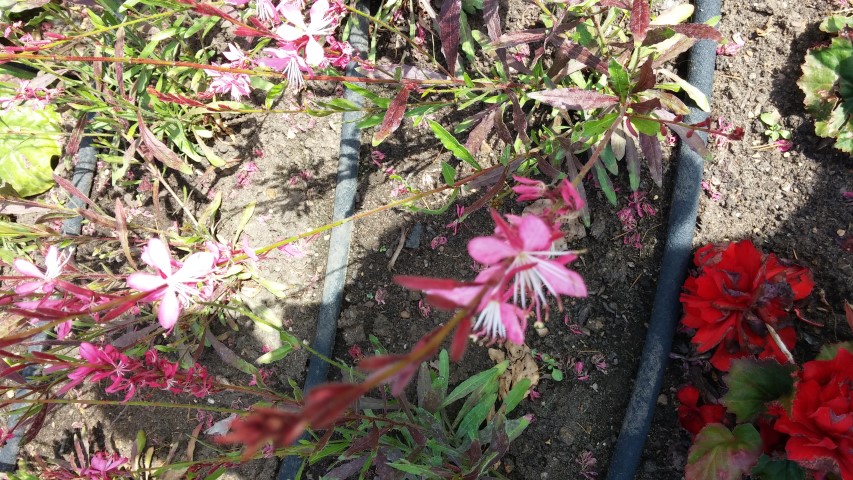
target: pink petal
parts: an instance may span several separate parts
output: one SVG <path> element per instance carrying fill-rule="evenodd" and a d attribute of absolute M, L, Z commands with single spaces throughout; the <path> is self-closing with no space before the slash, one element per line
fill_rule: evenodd
<path fill-rule="evenodd" d="M 158 275 L 154 275 L 142 272 L 135 272 L 137 273 L 130 274 L 127 279 L 127 284 L 129 288 L 143 292 L 150 292 L 158 289 L 166 285 L 166 280 Z"/>
<path fill-rule="evenodd" d="M 82 342 L 79 347 L 79 356 L 91 364 L 100 364 L 99 352 L 97 348 L 93 344 L 86 342 Z"/>
<path fill-rule="evenodd" d="M 32 263 L 26 260 L 20 259 L 16 259 L 14 262 L 14 267 L 22 274 L 29 277 L 40 278 L 44 278 L 45 276 L 43 272 L 37 267 Z"/>
<path fill-rule="evenodd" d="M 323 61 L 325 57 L 325 53 L 322 47 L 319 42 L 310 36 L 305 49 L 305 58 L 309 65 L 315 66 L 320 65 Z"/>
<path fill-rule="evenodd" d="M 556 262 L 543 260 L 539 262 L 535 268 L 540 275 L 553 287 L 556 293 L 569 296 L 578 297 L 586 297 L 588 293 L 587 289 L 582 277 L 577 273 L 567 269 L 562 265 Z"/>
<path fill-rule="evenodd" d="M 525 251 L 544 251 L 549 250 L 553 242 L 553 230 L 548 224 L 538 217 L 533 215 L 525 215 L 522 218 L 518 229 Z"/>
<path fill-rule="evenodd" d="M 72 321 L 70 320 L 60 324 L 55 327 L 56 334 L 58 340 L 62 340 L 66 338 L 70 332 L 72 327 Z"/>
<path fill-rule="evenodd" d="M 526 326 L 526 322 L 519 322 L 519 315 L 518 308 L 511 304 L 503 303 L 500 308 L 501 312 L 501 321 L 506 329 L 506 336 L 507 340 L 517 345 L 524 345 L 524 329 Z"/>
<path fill-rule="evenodd" d="M 318 0 L 311 6 L 309 15 L 311 26 L 319 25 L 323 23 L 324 18 L 330 8 L 329 2 L 326 0 Z"/>
<path fill-rule="evenodd" d="M 171 260 L 171 256 L 167 246 L 158 238 L 151 238 L 143 252 L 142 259 L 145 263 L 167 276 L 172 274 Z"/>
<path fill-rule="evenodd" d="M 298 4 L 282 1 L 279 5 L 278 10 L 286 20 L 292 24 L 303 33 L 299 36 L 303 35 L 307 27 L 304 21 L 304 17 L 302 12 L 298 5 Z M 280 30 L 276 32 L 281 36 Z"/>
<path fill-rule="evenodd" d="M 44 282 L 40 281 L 35 281 L 33 282 L 25 282 L 18 285 L 15 289 L 15 293 L 19 295 L 26 295 L 40 289 L 44 286 Z"/>
<path fill-rule="evenodd" d="M 476 261 L 485 265 L 491 265 L 500 261 L 506 258 L 516 256 L 519 252 L 514 248 L 501 239 L 489 236 L 490 237 L 477 237 L 468 242 L 468 254 Z"/>
<path fill-rule="evenodd" d="M 45 263 L 47 270 L 58 269 L 59 265 L 59 253 L 57 247 L 51 244 L 45 258 Z"/>
<path fill-rule="evenodd" d="M 305 36 L 304 29 L 300 29 L 291 25 L 283 24 L 276 29 L 276 34 L 284 40 L 290 42 L 295 41 Z"/>
<path fill-rule="evenodd" d="M 189 256 L 181 267 L 172 277 L 173 280 L 179 282 L 195 282 L 207 276 L 213 271 L 215 264 L 215 257 L 209 252 L 198 252 Z"/>
<path fill-rule="evenodd" d="M 173 290 L 166 290 L 163 296 L 158 309 L 158 319 L 161 326 L 166 330 L 170 332 L 176 324 L 181 312 L 181 306 Z"/>
<path fill-rule="evenodd" d="M 441 298 L 451 302 L 458 306 L 463 307 L 468 305 L 479 293 L 482 289 L 487 287 L 481 286 L 473 286 L 471 287 L 461 287 L 448 290 L 426 290 L 426 293 L 430 296 Z"/>

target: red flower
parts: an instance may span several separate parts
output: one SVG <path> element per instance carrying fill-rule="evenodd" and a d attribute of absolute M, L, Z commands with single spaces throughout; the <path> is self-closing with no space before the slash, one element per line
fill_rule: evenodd
<path fill-rule="evenodd" d="M 775 425 L 779 418 L 785 415 L 785 409 L 778 404 L 773 404 L 769 405 L 766 413 L 758 418 L 756 423 L 762 442 L 763 453 L 772 456 L 775 452 L 783 450 L 787 441 L 789 436 L 775 429 Z"/>
<path fill-rule="evenodd" d="M 793 302 L 809 296 L 814 286 L 810 271 L 804 267 L 788 264 L 772 254 L 763 254 L 748 240 L 724 245 L 707 245 L 696 252 L 694 261 L 700 269 L 699 275 L 686 279 L 681 299 L 684 309 L 683 325 L 697 330 L 691 342 L 697 344 L 699 353 L 717 348 L 711 360 L 712 365 L 722 371 L 729 371 L 731 359 L 754 355 L 763 358 L 773 358 L 784 364 L 788 359 L 788 351 L 794 347 L 797 338 L 788 314 Z M 773 337 L 773 331 L 777 334 L 784 350 Z"/>
<path fill-rule="evenodd" d="M 695 437 L 706 425 L 714 423 L 722 423 L 724 419 L 726 410 L 724 406 L 720 405 L 706 405 L 698 406 L 700 394 L 699 390 L 695 386 L 687 385 L 678 390 L 677 395 L 680 404 L 677 410 L 678 419 L 681 426 Z"/>
<path fill-rule="evenodd" d="M 775 429 L 790 436 L 786 444 L 787 457 L 807 468 L 839 474 L 843 480 L 853 480 L 853 353 L 841 347 L 833 360 L 816 360 L 806 363 L 798 376 L 790 415 L 786 414 L 776 422 Z"/>

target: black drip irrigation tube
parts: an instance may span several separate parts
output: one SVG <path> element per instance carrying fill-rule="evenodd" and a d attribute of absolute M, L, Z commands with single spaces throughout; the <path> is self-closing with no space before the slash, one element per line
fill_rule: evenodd
<path fill-rule="evenodd" d="M 677 171 L 671 205 L 668 231 L 653 308 L 634 388 L 608 472 L 607 480 L 634 480 L 651 424 L 671 348 L 675 330 L 681 315 L 679 297 L 691 255 L 701 182 L 704 170 L 704 159 L 681 141 L 678 151 Z M 689 57 L 687 81 L 696 87 L 710 99 L 715 68 L 715 42 L 701 39 L 693 46 Z M 720 15 L 722 0 L 696 0 L 694 22 L 702 23 Z M 692 124 L 705 120 L 709 114 L 692 106 L 690 112 L 684 119 L 685 123 Z M 703 132 L 694 132 L 706 141 L 708 136 Z"/>
<path fill-rule="evenodd" d="M 96 167 L 96 149 L 92 144 L 91 137 L 84 136 L 80 144 L 72 176 L 72 183 L 79 191 L 86 195 L 90 194 Z M 23 428 L 17 428 L 14 433 L 0 449 L 0 472 L 14 472 L 17 467 L 17 460 L 20 446 L 24 433 Z M 83 217 L 77 216 L 64 220 L 60 231 L 63 236 L 76 236 L 81 234 Z M 43 342 L 48 338 L 45 332 L 40 332 L 31 339 L 31 346 L 27 348 L 29 353 L 41 351 Z M 22 377 L 27 381 L 38 374 L 40 367 L 36 365 L 31 365 L 24 368 L 21 373 Z M 85 207 L 84 199 L 72 195 L 67 207 L 74 209 Z M 7 422 L 7 426 L 13 426 L 21 419 L 21 414 L 9 415 Z M 20 398 L 27 394 L 28 390 L 20 388 L 16 393 L 16 397 Z M 74 255 L 74 247 L 69 247 L 63 254 Z M 14 404 L 10 407 L 15 408 Z"/>
<path fill-rule="evenodd" d="M 317 352 L 327 358 L 331 358 L 337 329 L 337 321 L 340 313 L 347 270 L 349 250 L 354 223 L 347 222 L 331 230 L 324 286 L 312 348 Z M 348 111 L 343 113 L 337 181 L 333 211 L 333 222 L 345 219 L 353 215 L 357 185 L 358 165 L 360 159 L 361 133 L 357 125 L 360 118 L 360 111 Z M 329 365 L 325 359 L 312 354 L 310 359 L 303 389 L 303 394 L 327 380 Z M 350 32 L 349 42 L 357 52 L 367 52 L 368 48 L 366 19 L 361 16 L 353 16 L 354 22 Z M 276 480 L 293 480 L 299 474 L 304 461 L 298 456 L 289 456 L 284 458 L 278 470 Z M 361 108 L 363 100 L 361 96 L 347 88 L 343 97 Z M 357 63 L 352 61 L 347 68 L 347 76 L 353 77 L 359 75 L 356 71 Z M 364 11 L 364 6 L 360 4 L 356 7 Z"/>

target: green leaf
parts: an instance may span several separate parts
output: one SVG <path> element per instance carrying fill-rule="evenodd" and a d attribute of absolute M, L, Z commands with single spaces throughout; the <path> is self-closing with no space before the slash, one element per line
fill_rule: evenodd
<path fill-rule="evenodd" d="M 837 15 L 831 15 L 822 21 L 819 27 L 822 31 L 829 33 L 837 33 L 847 28 L 853 28 L 853 17 Z"/>
<path fill-rule="evenodd" d="M 559 382 L 563 380 L 564 376 L 563 371 L 557 368 L 555 368 L 551 370 L 551 376 L 553 380 Z"/>
<path fill-rule="evenodd" d="M 41 7 L 49 2 L 51 0 L 0 0 L 0 12 L 16 13 Z"/>
<path fill-rule="evenodd" d="M 7 185 L 14 191 L 9 193 L 24 197 L 40 194 L 51 188 L 54 183 L 52 175 L 51 158 L 61 154 L 61 146 L 58 135 L 61 131 L 61 118 L 51 104 L 38 111 L 28 104 L 24 104 L 0 111 L 0 179 L 4 185 L 0 185 L 0 190 Z"/>
<path fill-rule="evenodd" d="M 628 73 L 621 64 L 614 59 L 611 59 L 608 68 L 610 86 L 619 97 L 623 99 L 630 93 L 630 79 Z"/>
<path fill-rule="evenodd" d="M 797 83 L 805 95 L 804 103 L 808 112 L 815 116 L 815 132 L 820 136 L 837 139 L 835 147 L 846 152 L 853 152 L 853 78 L 853 44 L 848 38 L 838 37 L 827 47 L 815 48 L 808 51 L 803 68 L 803 75 Z"/>
<path fill-rule="evenodd" d="M 440 140 L 443 146 L 452 152 L 455 157 L 469 164 L 477 170 L 481 170 L 482 169 L 471 154 L 461 143 L 439 124 L 432 120 L 426 119 L 429 125 L 438 139 Z"/>
<path fill-rule="evenodd" d="M 828 344 L 823 346 L 820 351 L 815 360 L 821 360 L 825 361 L 834 359 L 837 354 L 839 349 L 843 348 L 849 351 L 849 352 L 853 352 L 853 341 L 843 342 L 845 343 Z"/>
<path fill-rule="evenodd" d="M 736 426 L 732 432 L 722 424 L 709 424 L 700 431 L 689 451 L 685 474 L 686 478 L 693 480 L 741 480 L 742 476 L 750 471 L 756 463 L 761 452 L 762 445 L 760 435 L 752 424 L 744 424 Z"/>
<path fill-rule="evenodd" d="M 641 133 L 652 136 L 656 136 L 660 131 L 660 123 L 650 120 L 643 118 L 639 118 L 631 117 L 630 120 L 631 124 L 635 127 L 635 129 Z"/>
<path fill-rule="evenodd" d="M 264 103 L 266 109 L 271 109 L 276 100 L 279 98 L 286 88 L 286 84 L 280 83 L 271 87 L 267 92 Z"/>
<path fill-rule="evenodd" d="M 293 344 L 288 343 L 281 346 L 271 351 L 264 354 L 256 360 L 256 363 L 263 365 L 271 363 L 278 361 L 282 359 L 290 353 L 294 348 Z"/>
<path fill-rule="evenodd" d="M 364 129 L 372 127 L 380 124 L 384 118 L 384 112 L 382 113 L 376 114 L 364 117 L 358 122 L 356 126 L 360 129 Z"/>
<path fill-rule="evenodd" d="M 804 469 L 794 462 L 786 459 L 772 459 L 766 455 L 762 455 L 759 459 L 758 463 L 753 469 L 750 476 L 755 480 L 805 480 L 805 473 Z"/>
<path fill-rule="evenodd" d="M 442 161 L 441 164 L 442 175 L 445 182 L 447 186 L 453 186 L 455 183 L 456 172 L 454 168 L 447 163 Z"/>
<path fill-rule="evenodd" d="M 600 154 L 600 157 L 604 163 L 605 166 L 610 173 L 614 175 L 618 175 L 618 166 L 616 157 L 614 153 L 611 140 L 611 142 L 607 144 Z"/>
<path fill-rule="evenodd" d="M 602 191 L 608 200 L 613 206 L 617 206 L 617 197 L 610 178 L 607 174 L 606 170 L 602 164 L 602 161 L 595 161 L 594 168 L 595 172 Z"/>
<path fill-rule="evenodd" d="M 605 132 L 609 128 L 611 127 L 618 117 L 618 112 L 613 112 L 603 116 L 603 117 L 586 121 L 582 123 L 582 135 L 587 138 L 593 138 Z"/>
<path fill-rule="evenodd" d="M 710 106 L 707 98 L 703 92 L 688 82 L 672 72 L 665 69 L 659 69 L 658 72 L 669 78 L 677 84 L 695 103 L 697 107 L 706 112 L 710 112 Z"/>
<path fill-rule="evenodd" d="M 497 397 L 497 393 L 491 393 L 484 396 L 465 416 L 460 423 L 456 433 L 457 437 L 462 438 L 466 437 L 470 439 L 476 438 L 480 425 L 484 422 L 495 405 Z"/>
<path fill-rule="evenodd" d="M 733 361 L 726 382 L 729 389 L 722 401 L 729 411 L 736 415 L 738 422 L 750 421 L 757 415 L 764 411 L 767 403 L 791 395 L 794 381 L 792 377 L 795 367 L 791 365 L 782 365 L 774 360 L 765 360 L 739 359 Z"/>
<path fill-rule="evenodd" d="M 506 369 L 509 364 L 509 361 L 504 361 L 491 369 L 481 372 L 467 379 L 457 386 L 447 397 L 441 405 L 442 408 L 447 406 L 456 401 L 466 396 L 474 391 L 490 382 L 495 381 Z"/>
<path fill-rule="evenodd" d="M 370 91 L 365 88 L 353 83 L 344 82 L 344 86 L 348 89 L 364 97 L 373 103 L 377 106 L 383 109 L 387 109 L 390 104 L 390 99 L 384 98 Z"/>
<path fill-rule="evenodd" d="M 531 380 L 528 378 L 523 378 L 515 384 L 504 399 L 503 405 L 504 413 L 507 414 L 511 413 L 524 398 L 531 386 Z"/>

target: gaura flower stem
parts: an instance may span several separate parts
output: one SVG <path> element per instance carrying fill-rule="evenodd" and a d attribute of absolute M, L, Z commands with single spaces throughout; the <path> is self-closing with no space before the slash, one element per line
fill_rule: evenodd
<path fill-rule="evenodd" d="M 107 400 L 66 399 L 16 399 L 8 400 L 12 404 L 73 404 L 96 405 L 135 406 L 147 407 L 168 408 L 211 411 L 222 413 L 232 413 L 241 414 L 246 412 L 244 410 L 221 407 L 215 407 L 206 405 L 201 403 L 197 404 L 180 404 L 164 402 L 131 401 Z"/>

